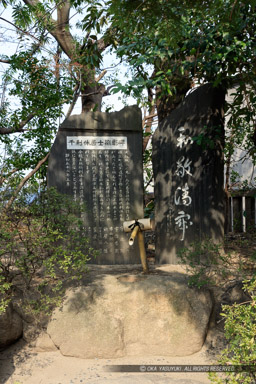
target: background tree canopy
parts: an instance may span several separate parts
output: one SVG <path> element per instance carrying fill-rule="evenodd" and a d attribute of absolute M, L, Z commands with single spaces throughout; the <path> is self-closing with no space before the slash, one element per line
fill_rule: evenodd
<path fill-rule="evenodd" d="M 141 103 L 146 98 L 149 114 L 154 114 L 156 107 L 159 121 L 169 114 L 182 100 L 191 88 L 206 82 L 211 82 L 215 85 L 236 89 L 232 105 L 228 105 L 230 115 L 226 149 L 228 156 L 232 154 L 235 145 L 243 145 L 249 155 L 255 160 L 256 133 L 255 108 L 256 104 L 255 85 L 256 52 L 255 35 L 255 1 L 221 0 L 205 1 L 125 0 L 99 1 L 65 0 L 56 1 L 46 0 L 3 0 L 1 11 L 1 39 L 8 39 L 8 31 L 12 29 L 11 39 L 18 39 L 16 53 L 9 56 L 4 51 L 0 59 L 6 69 L 2 76 L 2 94 L 0 112 L 0 139 L 4 149 L 1 165 L 1 184 L 11 180 L 16 191 L 23 186 L 24 170 L 32 168 L 37 171 L 41 165 L 41 177 L 44 173 L 44 167 L 50 147 L 58 126 L 58 117 L 63 114 L 63 104 L 69 104 L 68 116 L 80 96 L 82 101 L 82 111 L 100 110 L 102 97 L 108 94 L 120 91 L 126 94 L 132 94 Z M 109 78 L 107 69 L 103 67 L 103 57 L 108 52 L 118 56 L 119 61 L 127 64 L 130 71 L 130 79 L 125 83 L 120 79 Z M 18 101 L 14 106 L 13 97 Z"/>

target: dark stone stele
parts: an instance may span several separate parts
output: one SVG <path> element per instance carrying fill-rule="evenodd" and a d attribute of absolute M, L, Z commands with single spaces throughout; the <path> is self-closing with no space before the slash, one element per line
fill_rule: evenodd
<path fill-rule="evenodd" d="M 143 217 L 143 181 L 142 158 L 142 121 L 140 109 L 136 106 L 130 106 L 120 111 L 111 113 L 91 112 L 74 115 L 65 120 L 60 128 L 50 153 L 48 171 L 48 187 L 55 187 L 60 193 L 71 195 L 77 202 L 86 204 L 86 211 L 83 215 L 85 234 L 93 248 L 99 251 L 99 255 L 96 259 L 92 259 L 89 263 L 98 264 L 137 264 L 141 262 L 137 245 L 130 247 L 128 243 L 129 234 L 123 232 L 123 222 Z M 127 148 L 118 148 L 107 149 L 82 147 L 78 149 L 80 144 L 94 142 L 94 136 L 99 146 L 110 141 L 119 143 L 127 139 Z M 67 149 L 67 143 L 79 145 L 74 149 Z"/>
<path fill-rule="evenodd" d="M 193 90 L 172 113 L 161 122 L 153 137 L 153 166 L 155 185 L 156 252 L 156 261 L 160 263 L 177 264 L 179 260 L 177 256 L 178 251 L 194 242 L 210 239 L 216 243 L 224 241 L 224 160 L 223 155 L 224 133 L 224 118 L 223 108 L 225 100 L 225 90 L 213 87 L 210 83 Z"/>

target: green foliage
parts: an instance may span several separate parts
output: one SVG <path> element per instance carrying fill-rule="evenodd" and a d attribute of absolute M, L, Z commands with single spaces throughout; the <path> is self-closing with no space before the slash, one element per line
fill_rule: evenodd
<path fill-rule="evenodd" d="M 238 187 L 240 191 L 241 190 L 243 190 L 245 192 L 249 192 L 252 188 L 252 186 L 256 185 L 256 178 L 252 178 L 249 180 L 246 179 L 241 181 L 241 176 L 238 171 L 231 170 L 230 177 L 230 188 L 233 189 Z M 232 197 L 232 193 L 231 191 L 231 195 Z"/>
<path fill-rule="evenodd" d="M 152 190 L 153 186 L 153 177 L 152 156 L 152 148 L 151 141 L 145 150 L 144 150 L 143 155 L 143 159 L 144 181 L 144 196 L 145 200 L 147 200 L 147 198 Z M 144 217 L 153 217 L 154 213 L 154 201 L 155 200 L 151 199 L 150 200 L 145 202 L 144 215 Z M 145 138 L 152 135 L 152 133 L 150 132 L 144 132 L 143 134 L 144 138 Z"/>
<path fill-rule="evenodd" d="M 224 253 L 222 244 L 216 244 L 209 239 L 201 242 L 197 242 L 191 243 L 188 248 L 182 248 L 178 253 L 179 263 L 185 266 L 189 275 L 189 286 L 195 286 L 199 288 L 203 286 L 216 285 L 216 281 L 222 280 L 224 282 L 228 274 L 228 271 L 230 267 L 230 263 L 229 256 Z"/>
<path fill-rule="evenodd" d="M 58 127 L 58 120 L 62 113 L 62 106 L 79 95 L 71 93 L 75 85 L 83 92 L 84 86 L 92 83 L 95 76 L 102 72 L 103 53 L 107 47 L 124 63 L 128 63 L 131 76 L 126 83 L 111 79 L 110 84 L 115 84 L 111 92 L 115 93 L 121 91 L 126 94 L 131 94 L 140 102 L 145 98 L 144 91 L 152 88 L 152 99 L 157 98 L 171 104 L 175 99 L 179 103 L 193 83 L 212 82 L 215 86 L 236 87 L 234 102 L 227 106 L 227 112 L 232 115 L 228 122 L 229 128 L 226 135 L 226 155 L 231 157 L 235 146 L 241 146 L 246 150 L 248 155 L 255 159 L 255 120 L 256 113 L 255 82 L 255 1 L 212 0 L 202 2 L 198 0 L 168 1 L 86 0 L 72 0 L 70 4 L 74 11 L 81 14 L 81 21 L 73 23 L 79 31 L 76 37 L 72 28 L 73 15 L 68 21 L 68 11 L 64 16 L 63 37 L 52 17 L 52 12 L 58 8 L 58 14 L 68 5 L 46 0 L 34 2 L 33 6 L 17 0 L 4 0 L 3 5 L 12 7 L 13 21 L 17 28 L 17 35 L 20 41 L 17 54 L 5 58 L 10 64 L 3 83 L 7 85 L 9 96 L 18 99 L 18 106 L 14 106 L 11 99 L 2 100 L 0 111 L 0 127 L 13 127 L 14 136 L 0 135 L 1 143 L 6 155 L 1 166 L 1 175 L 7 177 L 14 168 L 21 172 L 17 176 L 25 175 L 23 171 L 34 167 L 48 152 Z M 206 131 L 194 139 L 200 145 L 214 147 L 216 137 L 209 137 Z M 55 55 L 57 48 L 59 52 L 63 50 L 61 60 Z M 146 183 L 151 179 L 148 173 Z M 21 123 L 29 120 L 23 127 Z M 45 166 L 40 174 L 45 173 Z"/>
<path fill-rule="evenodd" d="M 18 292 L 22 292 L 22 301 L 27 310 L 47 313 L 61 298 L 62 289 L 67 282 L 74 280 L 79 281 L 87 271 L 87 261 L 92 257 L 96 257 L 96 252 L 88 246 L 88 239 L 83 236 L 83 222 L 79 219 L 84 207 L 79 206 L 68 197 L 58 194 L 53 188 L 43 192 L 36 198 L 28 204 L 24 195 L 19 198 L 11 210 L 6 211 L 2 210 L 2 216 L 0 226 L 0 236 L 1 240 L 0 253 L 0 289 L 1 311 L 4 310 L 9 300 L 15 298 Z"/>
<path fill-rule="evenodd" d="M 102 32 L 102 27 L 107 24 L 107 16 L 106 11 L 104 8 L 104 3 L 99 1 L 88 1 L 89 4 L 86 10 L 86 16 L 83 18 L 82 23 L 82 30 L 85 30 L 90 33 L 94 32 L 98 34 Z M 97 36 L 91 35 L 91 38 L 93 38 L 97 41 Z"/>
<path fill-rule="evenodd" d="M 61 108 L 62 104 L 68 101 L 72 96 L 72 78 L 63 76 L 59 80 L 50 69 L 48 60 L 35 58 L 28 50 L 12 56 L 10 59 L 10 65 L 4 80 L 10 85 L 9 92 L 10 97 L 15 96 L 18 100 L 18 107 L 14 108 L 12 104 L 6 101 L 3 108 L 0 109 L 0 127 L 13 127 L 13 132 L 22 132 L 16 136 L 0 135 L 1 148 L 5 151 L 5 156 L 1 165 L 3 176 L 12 169 L 24 170 L 34 168 L 38 162 L 46 155 L 50 148 L 58 127 L 58 117 L 62 115 Z M 26 129 L 19 128 L 21 122 L 29 118 L 30 115 L 34 118 L 28 121 Z"/>
<path fill-rule="evenodd" d="M 6 309 L 10 301 L 10 299 L 6 293 L 8 293 L 10 290 L 12 285 L 10 282 L 6 282 L 4 276 L 2 275 L 0 275 L 0 314 L 4 312 L 5 312 Z"/>
<path fill-rule="evenodd" d="M 153 199 L 149 201 L 146 205 L 144 209 L 144 217 L 147 218 L 153 218 L 154 214 L 155 204 L 154 205 L 154 201 Z"/>
<path fill-rule="evenodd" d="M 216 144 L 220 142 L 222 135 L 221 128 L 219 127 L 212 127 L 204 126 L 199 136 L 197 136 L 193 137 L 193 141 L 195 141 L 198 145 L 202 147 L 203 151 L 205 149 L 212 149 L 216 148 Z"/>
<path fill-rule="evenodd" d="M 250 157 L 255 158 L 255 108 L 256 104 L 255 91 L 255 1 L 214 0 L 202 2 L 198 0 L 168 1 L 86 0 L 73 0 L 69 3 L 78 14 L 84 9 L 79 23 L 74 22 L 79 31 L 76 36 L 70 33 L 73 19 L 65 20 L 66 37 L 62 39 L 51 13 L 58 7 L 60 12 L 64 5 L 49 0 L 35 1 L 33 6 L 17 0 L 4 0 L 3 5 L 13 7 L 13 21 L 17 28 L 20 44 L 17 54 L 3 59 L 10 60 L 10 68 L 5 77 L 9 95 L 18 98 L 20 105 L 15 109 L 8 99 L 3 102 L 0 109 L 0 127 L 13 127 L 13 131 L 21 133 L 11 140 L 1 134 L 1 139 L 7 153 L 5 164 L 6 169 L 16 168 L 23 170 L 35 165 L 47 152 L 56 132 L 58 119 L 61 115 L 61 105 L 72 100 L 72 88 L 81 81 L 80 90 L 93 81 L 95 73 L 100 73 L 103 59 L 103 52 L 107 46 L 124 63 L 128 63 L 131 76 L 125 85 L 120 81 L 111 81 L 113 94 L 120 91 L 126 94 L 132 94 L 140 103 L 144 98 L 144 91 L 149 88 L 154 90 L 153 96 L 171 103 L 176 97 L 179 102 L 193 83 L 212 82 L 215 86 L 236 87 L 235 100 L 228 107 L 227 113 L 231 114 L 229 121 L 229 130 L 226 136 L 226 154 L 231 155 L 235 145 L 242 145 Z M 54 55 L 56 50 L 56 41 L 66 54 L 58 71 Z M 197 142 L 212 146 L 213 142 L 204 135 L 197 138 Z M 25 121 L 32 114 L 36 115 L 26 124 L 26 129 L 20 129 L 20 122 Z M 31 148 L 24 148 L 28 140 L 32 143 Z M 50 39 L 50 34 L 55 41 Z"/>
<path fill-rule="evenodd" d="M 221 378 L 216 374 L 211 373 L 210 376 L 211 382 L 218 384 L 230 383 L 235 384 L 251 384 L 256 382 L 256 373 L 255 369 L 256 365 L 256 278 L 244 282 L 244 290 L 250 295 L 251 299 L 249 302 L 238 304 L 234 304 L 231 306 L 223 306 L 223 311 L 222 315 L 225 320 L 225 336 L 228 342 L 228 346 L 222 353 L 219 363 L 222 365 L 244 366 L 241 371 L 229 373 L 225 373 L 226 378 Z"/>
<path fill-rule="evenodd" d="M 215 86 L 222 86 L 227 89 L 235 88 L 234 101 L 227 105 L 228 126 L 226 137 L 226 155 L 234 151 L 235 146 L 240 145 L 255 162 L 255 129 L 256 109 L 255 86 L 255 51 L 256 47 L 255 36 L 255 1 L 240 1 L 224 0 L 204 1 L 202 6 L 202 1 L 159 1 L 147 0 L 142 2 L 121 0 L 114 0 L 109 2 L 112 25 L 116 28 L 116 36 L 119 43 L 117 53 L 122 60 L 126 60 L 134 69 L 133 78 L 124 85 L 119 82 L 113 92 L 121 91 L 139 97 L 146 88 L 158 88 L 157 97 L 164 99 L 167 95 L 170 105 L 179 93 L 185 95 L 187 88 L 182 89 L 184 82 L 200 84 L 210 81 Z"/>
<path fill-rule="evenodd" d="M 151 183 L 153 178 L 152 159 L 152 148 L 150 145 L 143 153 L 143 166 L 145 174 L 145 179 L 144 181 L 146 188 L 145 192 L 147 192 L 147 188 L 149 187 Z"/>
<path fill-rule="evenodd" d="M 236 367 L 235 372 L 226 372 L 219 375 L 215 373 L 210 373 L 209 377 L 213 383 L 220 384 L 228 383 L 239 384 L 246 383 L 250 384 L 255 382 L 256 378 L 256 373 L 255 369 L 256 363 L 256 276 L 252 274 L 252 269 L 246 266 L 252 266 L 255 271 L 255 251 L 247 252 L 245 257 L 237 260 L 231 253 L 226 253 L 221 245 L 215 244 L 208 240 L 192 244 L 189 248 L 184 248 L 179 254 L 180 259 L 182 264 L 186 266 L 189 273 L 189 284 L 200 288 L 204 286 L 224 286 L 231 280 L 237 279 L 239 280 L 244 279 L 243 284 L 243 288 L 250 298 L 247 302 L 230 305 L 224 305 L 222 315 L 225 322 L 225 337 L 227 340 L 227 347 L 223 350 L 218 362 L 221 365 L 231 365 Z M 249 247 L 248 240 L 244 240 L 239 245 L 239 254 Z"/>
<path fill-rule="evenodd" d="M 230 281 L 236 279 L 240 281 L 251 277 L 251 271 L 255 266 L 256 254 L 250 239 L 253 238 L 255 231 L 247 235 L 249 237 L 242 240 L 239 236 L 236 241 L 231 241 L 227 239 L 223 244 L 215 243 L 210 239 L 205 239 L 204 241 L 191 243 L 189 247 L 185 247 L 178 252 L 179 263 L 185 267 L 189 275 L 189 284 L 192 286 L 202 287 L 203 286 L 224 286 Z"/>
<path fill-rule="evenodd" d="M 256 84 L 254 80 L 245 79 L 240 81 L 231 95 L 233 98 L 233 102 L 227 104 L 227 112 L 228 118 L 227 125 L 228 129 L 226 133 L 226 146 L 225 153 L 232 155 L 234 152 L 234 148 L 238 147 L 243 149 L 249 155 L 255 165 L 256 159 L 255 141 L 256 137 L 255 125 L 256 113 L 256 105 L 255 90 Z"/>

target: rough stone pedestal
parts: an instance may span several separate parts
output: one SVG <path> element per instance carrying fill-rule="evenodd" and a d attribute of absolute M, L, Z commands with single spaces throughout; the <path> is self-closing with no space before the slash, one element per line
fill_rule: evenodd
<path fill-rule="evenodd" d="M 212 307 L 210 292 L 188 288 L 186 278 L 181 273 L 158 273 L 150 275 L 144 275 L 137 273 L 128 273 L 118 275 L 104 274 L 87 285 L 66 292 L 66 299 L 62 307 L 55 311 L 49 324 L 47 331 L 54 343 L 64 356 L 72 356 L 89 359 L 96 358 L 116 358 L 126 356 L 186 356 L 198 352 L 203 346 L 205 339 Z"/>

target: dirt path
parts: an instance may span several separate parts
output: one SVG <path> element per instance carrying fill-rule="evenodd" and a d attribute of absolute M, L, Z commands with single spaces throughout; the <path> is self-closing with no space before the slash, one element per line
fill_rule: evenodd
<path fill-rule="evenodd" d="M 21 341 L 0 353 L 0 384 L 105 384 L 115 383 L 122 384 L 151 384 L 155 383 L 162 384 L 172 383 L 183 384 L 199 384 L 210 383 L 207 373 L 165 372 L 161 373 L 139 372 L 108 372 L 105 366 L 116 365 L 138 365 L 140 366 L 149 365 L 153 367 L 148 369 L 153 369 L 157 365 L 163 366 L 170 365 L 205 365 L 216 364 L 216 350 L 205 347 L 199 352 L 193 355 L 185 357 L 151 357 L 143 356 L 134 358 L 129 357 L 114 359 L 97 359 L 89 360 L 62 356 L 59 351 L 51 352 L 35 352 L 35 349 L 29 347 L 22 341 Z"/>

